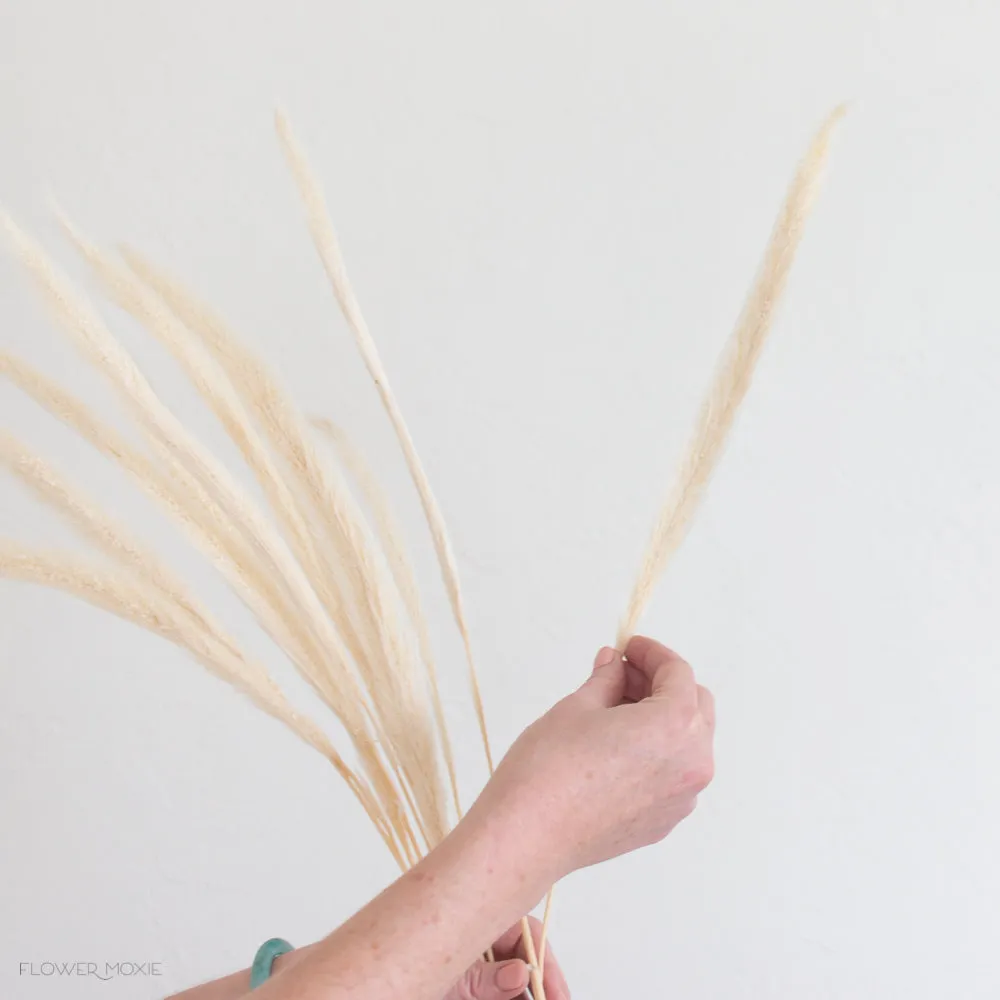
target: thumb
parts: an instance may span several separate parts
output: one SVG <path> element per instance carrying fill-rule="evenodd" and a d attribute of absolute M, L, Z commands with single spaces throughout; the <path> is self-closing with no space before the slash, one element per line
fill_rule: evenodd
<path fill-rule="evenodd" d="M 625 695 L 627 682 L 627 672 L 622 653 L 609 647 L 604 647 L 596 654 L 592 676 L 577 691 L 577 697 L 592 707 L 609 708 L 619 705 Z"/>
<path fill-rule="evenodd" d="M 462 977 L 447 993 L 444 1000 L 513 1000 L 518 997 L 527 989 L 529 982 L 529 968 L 523 961 L 515 959 L 502 962 L 492 962 L 478 961 L 465 972 Z"/>

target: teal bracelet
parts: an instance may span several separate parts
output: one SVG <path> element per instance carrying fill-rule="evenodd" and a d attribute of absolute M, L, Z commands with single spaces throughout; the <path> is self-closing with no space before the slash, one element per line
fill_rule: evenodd
<path fill-rule="evenodd" d="M 264 942 L 257 951 L 251 967 L 250 986 L 251 990 L 260 986 L 270 977 L 274 961 L 279 957 L 294 950 L 293 946 L 285 940 L 278 938 L 274 938 Z"/>

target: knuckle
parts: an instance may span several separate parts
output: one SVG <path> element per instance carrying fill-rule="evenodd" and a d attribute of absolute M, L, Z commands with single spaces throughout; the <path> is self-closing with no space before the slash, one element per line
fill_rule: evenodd
<path fill-rule="evenodd" d="M 701 713 L 698 710 L 698 703 L 697 698 L 686 698 L 682 701 L 678 701 L 674 707 L 674 718 L 677 722 L 677 724 L 687 729 L 694 725 L 698 720 Z"/>
<path fill-rule="evenodd" d="M 685 731 L 693 727 L 698 719 L 699 713 L 697 702 L 693 699 L 678 700 L 671 705 L 671 722 L 676 731 Z"/>
<path fill-rule="evenodd" d="M 714 762 L 711 756 L 705 755 L 693 766 L 689 772 L 689 786 L 698 791 L 700 791 L 707 787 L 713 779 L 715 770 L 714 766 Z"/>

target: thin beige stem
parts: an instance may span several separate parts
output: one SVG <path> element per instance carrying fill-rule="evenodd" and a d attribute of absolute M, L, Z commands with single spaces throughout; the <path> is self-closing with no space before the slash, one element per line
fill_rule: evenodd
<path fill-rule="evenodd" d="M 541 966 L 535 946 L 529 922 L 526 915 L 521 921 L 522 938 L 528 963 L 531 967 L 530 980 L 532 995 L 536 1000 L 545 1000 L 545 992 Z"/>
<path fill-rule="evenodd" d="M 546 957 L 547 943 L 548 933 L 555 887 L 553 885 L 549 890 L 546 896 L 538 949 L 539 965 L 540 975 L 544 981 L 544 969 Z"/>
<path fill-rule="evenodd" d="M 427 520 L 446 590 L 463 643 L 468 663 L 470 687 L 489 770 L 493 773 L 493 762 L 479 681 L 471 646 L 471 638 L 460 589 L 458 571 L 443 517 L 427 476 L 348 278 L 339 245 L 329 219 L 322 190 L 286 119 L 280 113 L 276 115 L 277 133 L 306 210 L 308 226 L 336 299 L 354 336 L 360 352 L 398 439 Z"/>

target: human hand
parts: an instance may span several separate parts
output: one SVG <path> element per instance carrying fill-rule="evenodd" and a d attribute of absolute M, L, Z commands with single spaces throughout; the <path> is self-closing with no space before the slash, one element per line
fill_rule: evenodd
<path fill-rule="evenodd" d="M 508 814 L 516 828 L 527 831 L 535 861 L 550 884 L 572 871 L 661 840 L 694 809 L 698 795 L 713 776 L 714 703 L 710 692 L 697 684 L 690 666 L 674 652 L 649 638 L 635 637 L 627 645 L 624 659 L 620 652 L 604 647 L 598 654 L 592 676 L 575 692 L 562 700 L 517 739 L 469 815 Z"/>
<path fill-rule="evenodd" d="M 529 967 L 525 962 L 526 954 L 523 944 L 520 921 L 501 937 L 493 946 L 495 962 L 477 961 L 449 991 L 443 1000 L 512 1000 L 523 995 L 529 983 Z M 550 947 L 546 946 L 543 982 L 547 1000 L 570 1000 L 568 986 Z M 541 923 L 533 917 L 528 918 L 536 949 L 540 946 Z"/>

